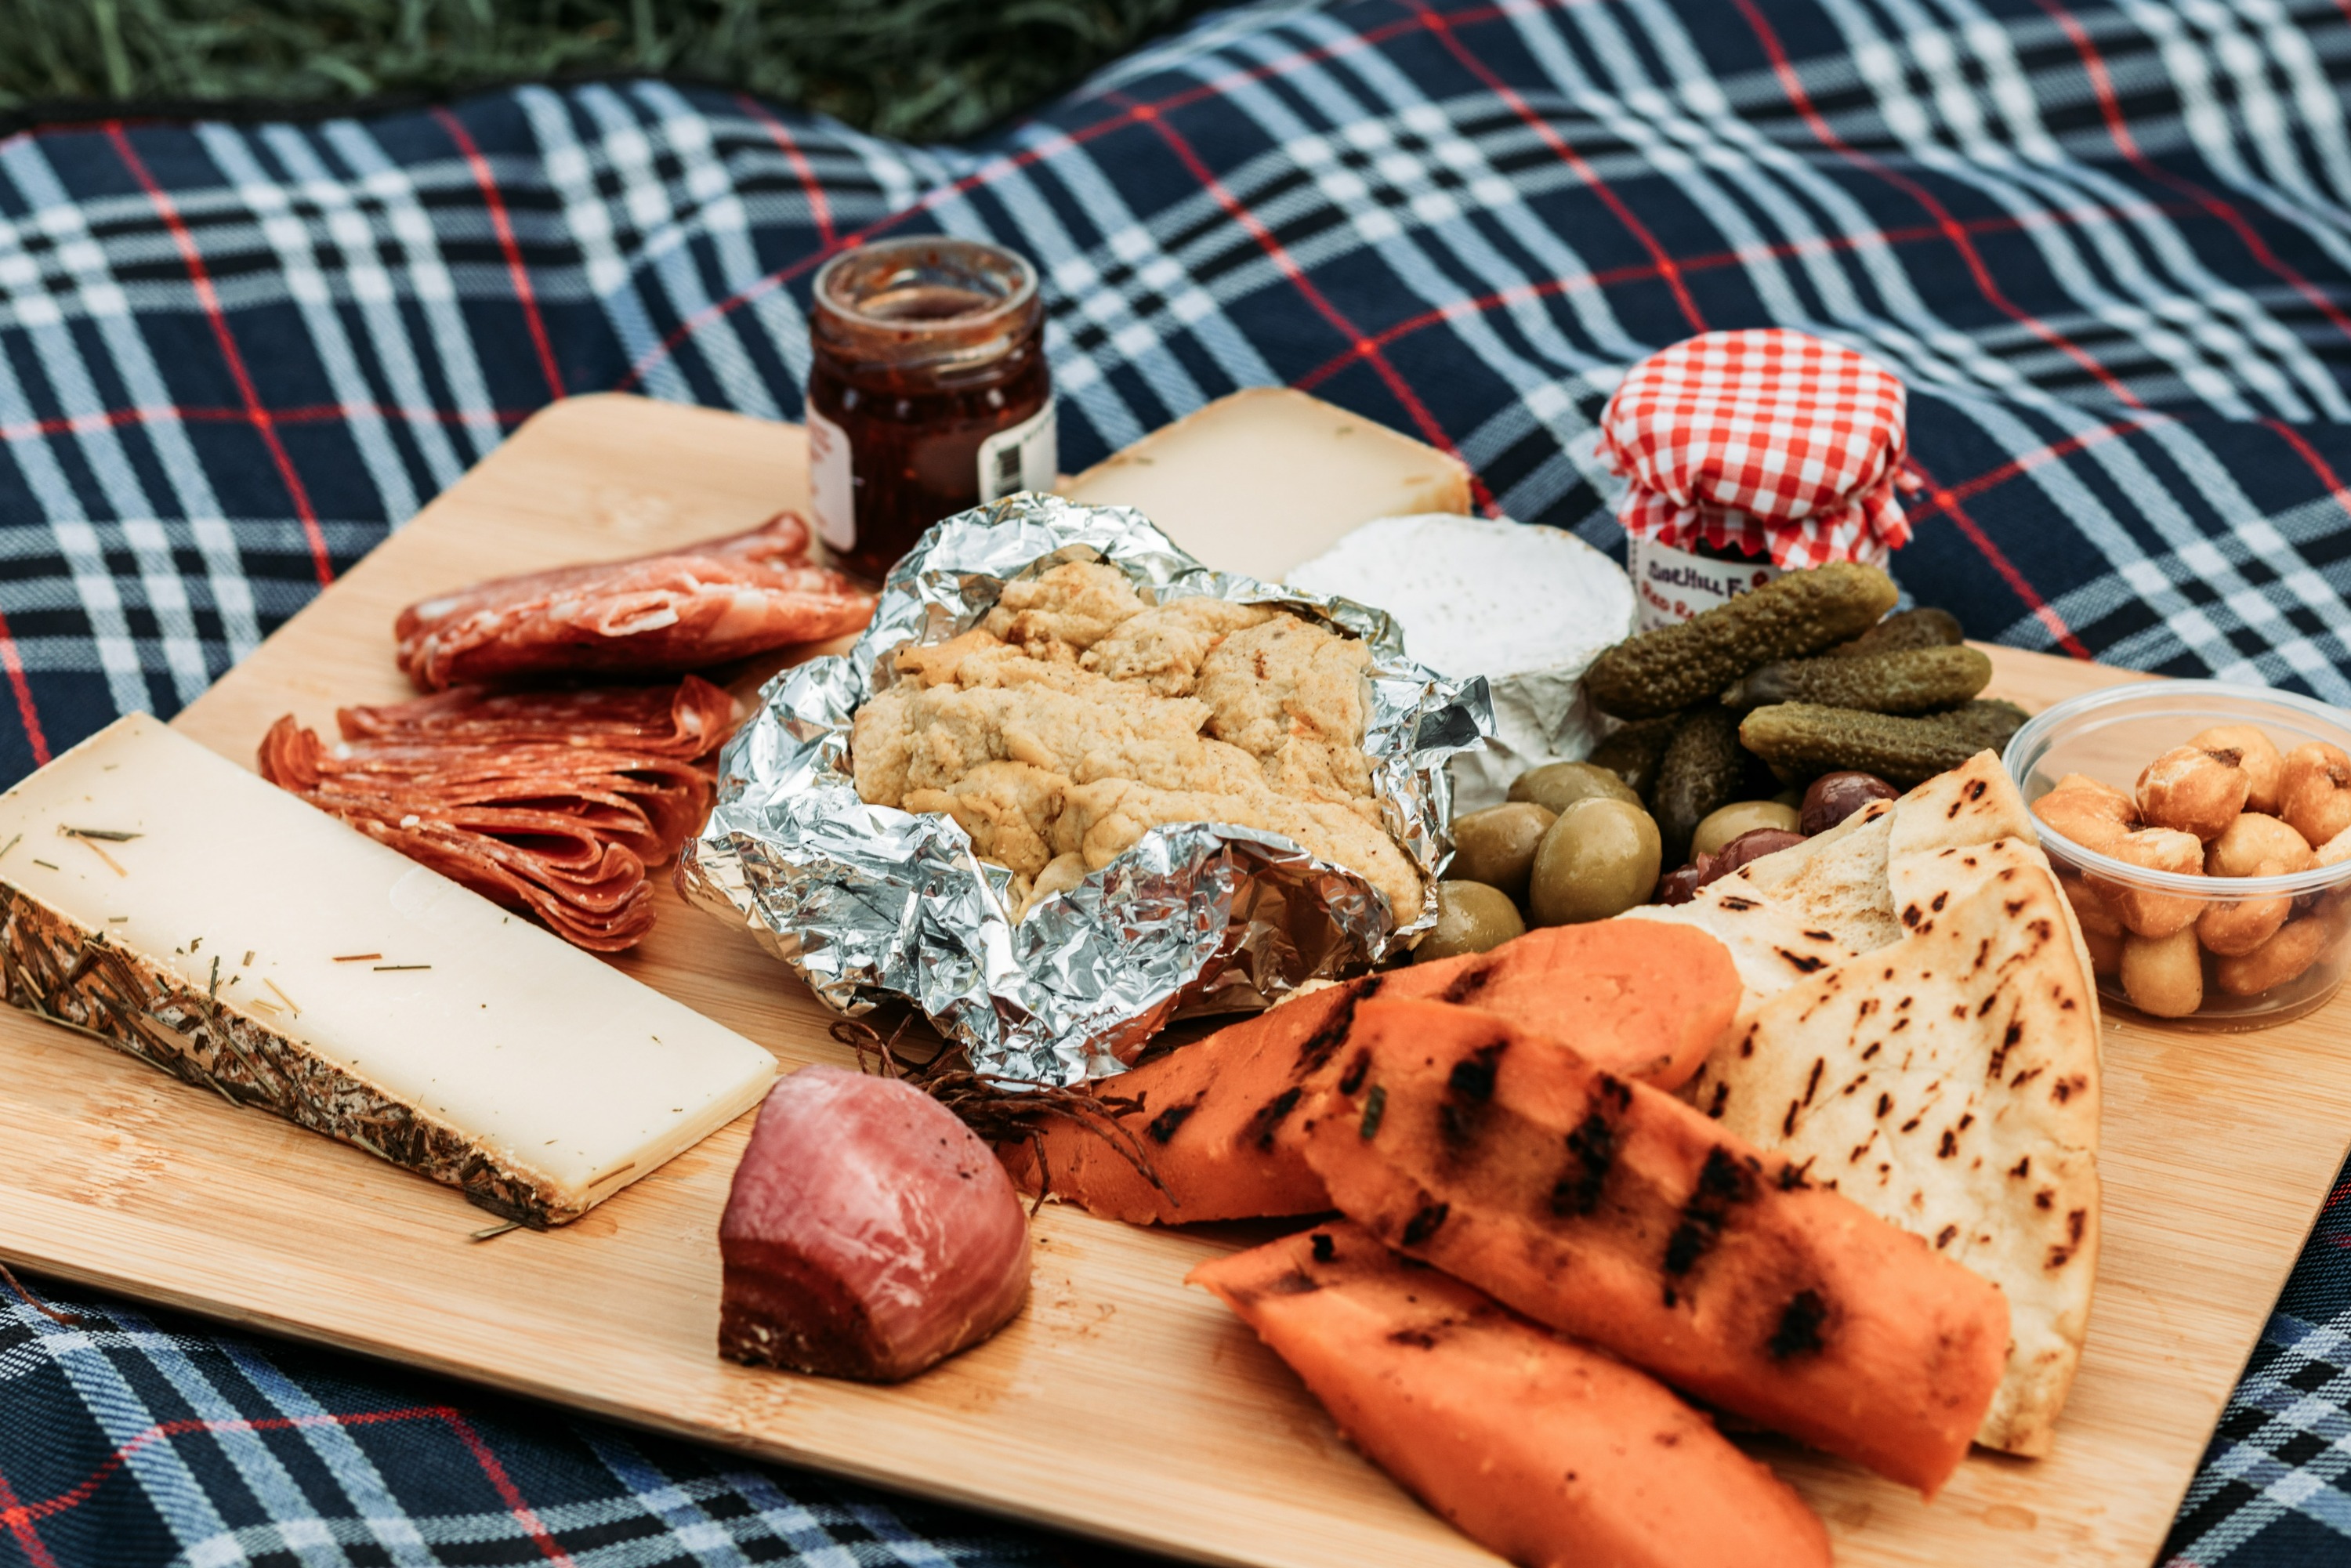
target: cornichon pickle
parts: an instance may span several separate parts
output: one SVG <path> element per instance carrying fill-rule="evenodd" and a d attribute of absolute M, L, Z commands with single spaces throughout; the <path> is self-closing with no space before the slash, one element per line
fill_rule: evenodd
<path fill-rule="evenodd" d="M 1752 672 L 1723 694 L 1724 704 L 1740 709 L 1777 703 L 1798 702 L 1891 714 L 1920 714 L 1948 708 L 1975 696 L 1991 680 L 1992 664 L 1985 653 L 1964 646 L 1940 646 L 1861 656 L 1778 661 Z"/>
<path fill-rule="evenodd" d="M 1639 633 L 1604 653 L 1584 676 L 1585 691 L 1604 712 L 1626 719 L 1652 717 L 1711 698 L 1761 664 L 1809 654 L 1864 631 L 1893 606 L 1897 595 L 1892 581 L 1881 570 L 1857 563 L 1834 562 L 1815 569 L 1792 571 L 1690 620 Z"/>
<path fill-rule="evenodd" d="M 1656 772 L 1679 721 L 1677 714 L 1630 723 L 1599 741 L 1587 760 L 1615 773 L 1646 801 L 1653 799 Z"/>
<path fill-rule="evenodd" d="M 1980 704 L 1949 714 L 1910 718 L 1798 702 L 1754 708 L 1738 727 L 1740 743 L 1791 777 L 1811 777 L 1832 771 L 1851 770 L 1872 773 L 1906 788 L 1955 767 L 1982 749 L 2000 749 L 2014 727 L 1998 734 L 2009 716 L 1982 710 L 2008 707 L 2011 705 Z"/>
<path fill-rule="evenodd" d="M 1739 715 L 1719 706 L 1694 709 L 1677 728 L 1659 767 L 1653 804 L 1667 864 L 1677 865 L 1688 859 L 1693 832 L 1704 819 L 1720 807 L 1743 798 L 1748 758 L 1740 745 Z"/>
<path fill-rule="evenodd" d="M 1978 699 L 1938 717 L 1945 719 L 1964 732 L 1979 737 L 1982 747 L 2000 751 L 2031 716 L 2014 703 L 1995 699 Z"/>
<path fill-rule="evenodd" d="M 1946 610 L 1923 607 L 1890 615 L 1855 638 L 1823 651 L 1823 657 L 1861 657 L 1922 648 L 1956 645 L 1963 642 L 1963 632 L 1958 619 Z"/>

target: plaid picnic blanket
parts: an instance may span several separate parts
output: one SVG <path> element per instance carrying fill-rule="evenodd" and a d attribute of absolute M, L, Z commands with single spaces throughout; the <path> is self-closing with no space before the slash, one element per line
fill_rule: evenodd
<path fill-rule="evenodd" d="M 1625 365 L 1705 329 L 1791 325 L 1860 348 L 1906 378 L 1919 492 L 1896 575 L 1982 636 L 2149 669 L 2259 681 L 2351 699 L 2351 7 L 2317 0 L 1344 0 L 1216 14 L 975 147 L 909 149 L 728 93 L 637 80 L 495 92 L 437 109 L 294 123 L 94 122 L 0 140 L 0 780 L 13 779 L 126 709 L 172 712 L 549 399 L 616 388 L 789 419 L 800 409 L 807 282 L 822 258 L 866 236 L 935 229 L 996 237 L 1035 257 L 1044 277 L 1064 463 L 1073 469 L 1235 387 L 1290 382 L 1463 455 L 1490 507 L 1620 547 L 1596 421 Z M 992 1562 L 1050 1556 L 1044 1538 L 197 1328 L 64 1292 L 75 1328 L 0 1302 L 0 1563 Z M 2180 1564 L 2351 1561 L 2351 1224 L 2331 1208 L 2217 1437 L 2171 1544 Z"/>

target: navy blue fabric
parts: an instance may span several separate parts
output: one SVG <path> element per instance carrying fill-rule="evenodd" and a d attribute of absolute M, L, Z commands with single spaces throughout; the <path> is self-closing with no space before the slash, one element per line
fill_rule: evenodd
<path fill-rule="evenodd" d="M 650 81 L 509 91 L 358 121 L 79 126 L 0 141 L 0 779 L 13 779 L 126 709 L 173 712 L 552 397 L 619 389 L 789 420 L 799 413 L 808 280 L 825 256 L 863 237 L 933 229 L 998 238 L 1035 257 L 1044 278 L 1065 465 L 1073 469 L 1238 386 L 1291 383 L 1463 455 L 1489 507 L 1621 548 L 1593 422 L 1626 364 L 1695 330 L 1792 325 L 1865 349 L 1907 380 L 1921 491 L 1897 576 L 1981 636 L 2152 670 L 2253 680 L 2351 701 L 2351 138 L 2344 109 L 2351 22 L 2333 0 L 1571 0 L 1559 5 L 1344 0 L 1214 15 L 980 145 L 909 149 L 739 97 Z M 104 1562 L 81 1521 L 120 1509 L 131 1560 L 247 1561 L 292 1502 L 212 1432 L 146 1441 L 141 1455 L 219 1450 L 230 1463 L 127 1459 L 71 1511 L 29 1514 L 129 1441 L 115 1398 L 68 1376 L 72 1365 L 277 1364 L 282 1351 L 132 1328 L 98 1356 L 17 1308 L 0 1364 L 1 1562 Z M 2173 1546 L 2186 1563 L 2351 1559 L 2333 1465 L 2351 1392 L 2322 1351 L 2351 1319 L 2322 1238 L 2218 1441 Z M 444 1431 L 378 1462 L 400 1517 L 481 1509 L 478 1457 Z M 612 1435 L 546 1418 L 503 1427 L 493 1445 L 523 1493 Z M 232 1381 L 221 1418 L 403 1400 L 390 1384 L 347 1396 L 294 1370 L 263 1399 Z M 369 1530 L 378 1503 L 333 1477 L 295 1490 L 332 1537 Z M 601 1458 L 587 1487 L 632 1510 L 640 1472 Z M 831 1496 L 804 1477 L 768 1476 L 788 1498 Z M 386 1561 L 475 1560 L 438 1544 Z"/>

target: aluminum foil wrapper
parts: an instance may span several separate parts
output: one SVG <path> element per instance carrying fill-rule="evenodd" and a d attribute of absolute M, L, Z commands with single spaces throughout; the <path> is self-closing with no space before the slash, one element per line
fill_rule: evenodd
<path fill-rule="evenodd" d="M 1435 922 L 1434 882 L 1449 854 L 1447 760 L 1483 743 L 1494 726 L 1484 679 L 1443 678 L 1406 660 L 1396 625 L 1380 610 L 1206 569 L 1132 508 L 1081 505 L 1027 492 L 942 520 L 892 570 L 872 622 L 851 653 L 788 668 L 762 689 L 758 710 L 724 749 L 712 817 L 679 857 L 677 883 L 691 902 L 746 925 L 836 1010 L 852 1016 L 895 998 L 910 1002 L 968 1052 L 976 1070 L 1006 1081 L 1070 1085 L 1115 1074 L 1176 1014 L 1264 1007 L 1309 978 L 1333 977 L 1377 961 Z M 1430 885 L 1421 909 L 1397 912 L 1365 880 L 1277 834 L 1204 822 L 1157 827 L 1074 889 L 1042 901 L 1018 925 L 1007 914 L 1011 873 L 980 861 L 953 819 L 866 804 L 857 794 L 848 760 L 856 709 L 892 680 L 902 646 L 943 642 L 984 620 L 1007 584 L 1074 559 L 1108 561 L 1154 602 L 1198 595 L 1283 607 L 1362 639 L 1371 650 L 1365 746 L 1384 822 Z"/>

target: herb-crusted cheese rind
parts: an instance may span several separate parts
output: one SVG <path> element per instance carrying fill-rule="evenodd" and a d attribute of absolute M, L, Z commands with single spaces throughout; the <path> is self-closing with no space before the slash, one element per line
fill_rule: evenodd
<path fill-rule="evenodd" d="M 17 887 L 0 879 L 0 968 L 7 1004 L 85 1032 L 194 1085 L 211 1088 L 234 1103 L 257 1106 L 463 1191 L 470 1201 L 504 1217 L 539 1228 L 576 1218 L 586 1207 L 545 1176 L 500 1160 L 468 1136 L 311 1053 L 303 1043 L 183 983 L 180 977 L 41 904 Z"/>
<path fill-rule="evenodd" d="M 753 1106 L 772 1082 L 776 1064 L 766 1051 L 139 714 L 126 716 L 0 796 L 0 986 L 8 1003 L 102 1040 L 242 1105 L 264 1108 L 454 1187 L 490 1211 L 534 1227 L 570 1220 Z"/>

